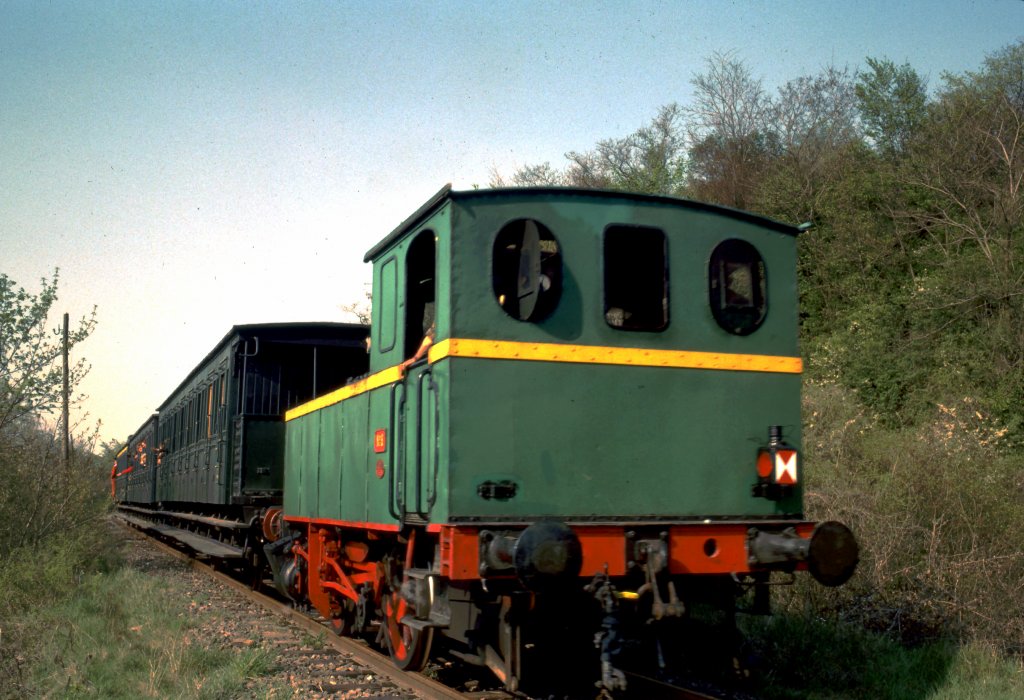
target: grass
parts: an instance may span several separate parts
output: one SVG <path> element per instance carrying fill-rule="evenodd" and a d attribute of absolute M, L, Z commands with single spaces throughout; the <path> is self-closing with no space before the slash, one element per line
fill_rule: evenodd
<path fill-rule="evenodd" d="M 1011 660 L 980 644 L 957 645 L 950 642 L 933 642 L 910 648 L 887 636 L 866 631 L 856 626 L 795 616 L 780 615 L 770 618 L 749 618 L 741 622 L 753 656 L 752 688 L 757 696 L 769 700 L 850 700 L 864 698 L 884 700 L 1005 700 L 1024 698 L 1024 672 L 1019 661 Z"/>
<path fill-rule="evenodd" d="M 77 582 L 72 587 L 53 586 L 56 597 L 47 604 L 32 605 L 4 622 L 0 654 L 8 660 L 0 669 L 0 697 L 123 698 L 223 698 L 239 694 L 249 680 L 266 674 L 274 664 L 269 652 L 257 646 L 241 650 L 219 646 L 216 642 L 197 633 L 195 617 L 188 615 L 182 602 L 189 593 L 163 570 L 143 572 L 131 568 L 114 566 L 111 570 L 76 576 Z M 17 567 L 5 566 L 5 577 L 9 585 Z"/>

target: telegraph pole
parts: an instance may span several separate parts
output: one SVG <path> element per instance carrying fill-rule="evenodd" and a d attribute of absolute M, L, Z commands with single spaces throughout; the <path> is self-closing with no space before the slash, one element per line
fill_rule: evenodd
<path fill-rule="evenodd" d="M 62 353 L 63 357 L 63 384 L 62 425 L 63 461 L 65 472 L 69 470 L 70 460 L 69 409 L 69 314 L 65 313 L 63 317 L 63 331 L 62 335 L 63 341 Z"/>

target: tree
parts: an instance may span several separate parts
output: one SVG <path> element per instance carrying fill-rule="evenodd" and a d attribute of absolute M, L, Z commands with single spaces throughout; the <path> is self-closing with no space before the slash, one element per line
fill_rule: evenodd
<path fill-rule="evenodd" d="M 852 167 L 857 167 L 860 138 L 856 128 L 856 114 L 852 83 L 847 70 L 828 66 L 817 75 L 801 77 L 788 82 L 779 89 L 778 98 L 771 103 L 771 116 L 767 129 L 771 136 L 772 152 L 753 194 L 752 207 L 762 213 L 787 221 L 797 222 L 812 221 L 819 227 L 830 223 L 822 217 Z"/>
<path fill-rule="evenodd" d="M 690 158 L 689 185 L 696 198 L 740 208 L 749 208 L 755 188 L 773 149 L 772 135 L 768 127 L 773 104 L 759 79 L 755 79 L 745 63 L 729 54 L 715 53 L 706 61 L 706 71 L 695 76 L 691 82 L 695 88 L 694 103 L 685 110 L 689 120 Z"/>
<path fill-rule="evenodd" d="M 594 149 L 580 152 L 572 151 L 565 156 L 569 162 L 564 170 L 559 170 L 547 163 L 520 168 L 507 180 L 497 173 L 492 173 L 491 186 L 571 186 L 673 195 L 683 195 L 686 172 L 686 141 L 682 108 L 674 103 L 662 107 L 649 124 L 622 138 L 611 138 L 600 141 Z"/>
<path fill-rule="evenodd" d="M 870 70 L 858 72 L 855 90 L 859 112 L 865 133 L 881 153 L 888 158 L 894 159 L 904 154 L 908 146 L 926 120 L 927 84 L 908 63 L 897 67 L 890 59 L 876 59 L 868 57 L 866 61 Z"/>
<path fill-rule="evenodd" d="M 342 304 L 339 307 L 342 312 L 354 318 L 356 323 L 366 325 L 370 325 L 372 317 L 372 292 L 368 287 L 371 285 L 367 284 L 363 292 L 363 299 L 355 302 Z"/>
<path fill-rule="evenodd" d="M 490 187 L 529 187 L 552 186 L 569 186 L 573 184 L 568 179 L 566 173 L 557 169 L 548 162 L 540 164 L 524 166 L 518 170 L 507 180 L 497 171 L 492 170 L 490 183 Z"/>
<path fill-rule="evenodd" d="M 1024 436 L 1024 419 L 1019 412 L 1024 396 L 1024 199 L 1021 188 L 1024 183 L 1024 42 L 1018 42 L 988 57 L 981 72 L 944 76 L 944 84 L 899 173 L 903 185 L 913 194 L 900 213 L 905 227 L 921 239 L 919 255 L 927 271 L 920 278 L 914 305 L 921 325 L 918 336 L 935 348 L 935 364 L 945 385 L 962 386 L 987 397 L 987 405 Z"/>
<path fill-rule="evenodd" d="M 855 123 L 856 115 L 854 89 L 846 70 L 830 66 L 816 75 L 797 78 L 788 82 L 780 88 L 778 97 L 772 105 L 770 130 L 773 135 L 777 152 L 772 164 L 772 170 L 784 169 L 800 182 L 796 197 L 806 201 L 805 217 L 810 220 L 814 215 L 813 199 L 822 189 L 842 176 L 842 169 L 834 166 L 843 159 L 845 150 L 858 141 Z"/>
<path fill-rule="evenodd" d="M 99 428 L 81 436 L 67 469 L 56 472 L 47 466 L 60 461 L 60 442 L 46 419 L 60 406 L 62 398 L 62 328 L 47 328 L 48 318 L 57 297 L 59 272 L 55 270 L 51 279 L 41 279 L 41 292 L 33 294 L 20 287 L 5 274 L 0 273 L 0 475 L 0 564 L 15 548 L 31 548 L 50 537 L 67 538 L 79 526 L 100 516 L 106 502 L 102 485 L 106 473 L 97 467 L 97 456 L 93 453 Z M 74 346 L 86 339 L 96 326 L 94 310 L 69 332 L 69 345 Z M 90 369 L 85 360 L 79 360 L 70 369 L 69 383 L 72 390 Z"/>
<path fill-rule="evenodd" d="M 62 395 L 61 328 L 47 329 L 47 321 L 56 298 L 60 270 L 55 270 L 50 280 L 41 279 L 42 290 L 32 295 L 5 274 L 0 273 L 0 441 L 11 425 L 29 416 L 41 417 L 59 407 Z M 95 307 L 91 314 L 81 319 L 76 329 L 69 331 L 69 346 L 73 346 L 85 340 L 93 331 L 96 321 Z M 69 383 L 72 388 L 88 373 L 89 365 L 81 358 L 70 369 Z"/>

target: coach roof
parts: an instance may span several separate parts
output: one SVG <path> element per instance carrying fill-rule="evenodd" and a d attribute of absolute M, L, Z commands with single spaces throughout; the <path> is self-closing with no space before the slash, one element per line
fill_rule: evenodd
<path fill-rule="evenodd" d="M 363 348 L 368 327 L 360 324 L 355 324 L 328 322 L 288 322 L 283 323 L 245 324 L 233 326 L 205 357 L 193 368 L 180 384 L 176 387 L 159 407 L 158 412 L 162 413 L 166 408 L 193 379 L 198 375 L 232 342 L 262 338 L 268 341 L 283 343 L 315 340 L 324 345 L 337 345 Z"/>

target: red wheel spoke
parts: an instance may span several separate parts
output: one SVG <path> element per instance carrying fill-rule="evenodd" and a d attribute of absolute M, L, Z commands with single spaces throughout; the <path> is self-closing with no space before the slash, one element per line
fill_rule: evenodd
<path fill-rule="evenodd" d="M 384 603 L 385 623 L 387 627 L 386 638 L 391 656 L 396 665 L 404 670 L 421 670 L 427 662 L 434 632 L 431 628 L 419 630 L 400 623 L 408 612 L 410 606 L 397 590 L 386 594 Z"/>

